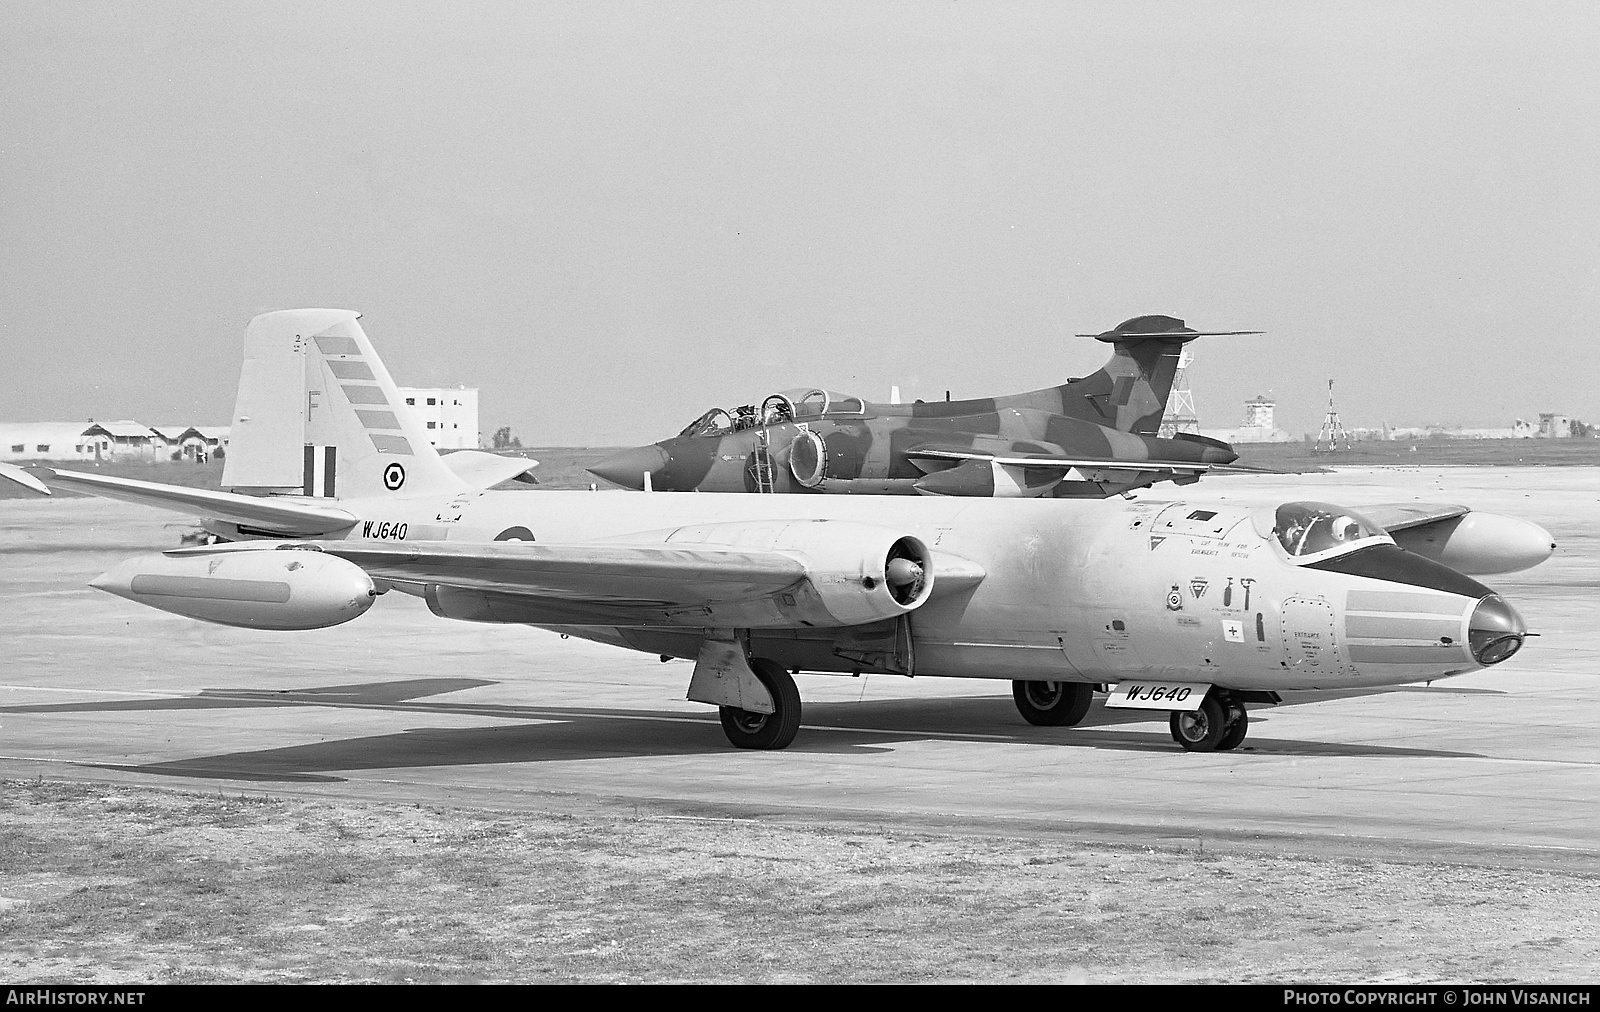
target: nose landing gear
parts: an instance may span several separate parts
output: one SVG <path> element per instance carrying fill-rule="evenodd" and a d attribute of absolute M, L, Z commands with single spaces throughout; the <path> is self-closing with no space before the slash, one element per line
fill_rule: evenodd
<path fill-rule="evenodd" d="M 1213 690 L 1195 711 L 1174 711 L 1171 715 L 1169 725 L 1172 737 L 1186 750 L 1198 752 L 1225 751 L 1237 748 L 1245 739 L 1249 722 L 1248 713 L 1243 702 Z"/>

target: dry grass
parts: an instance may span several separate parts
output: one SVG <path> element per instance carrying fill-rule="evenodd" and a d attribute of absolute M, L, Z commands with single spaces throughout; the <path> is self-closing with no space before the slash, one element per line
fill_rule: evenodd
<path fill-rule="evenodd" d="M 1376 981 L 1543 982 L 1592 980 L 1600 963 L 1600 880 L 1579 874 L 1083 845 L 1063 839 L 1046 841 L 729 821 L 517 813 L 194 793 L 92 784 L 0 781 L 0 978 L 49 982 L 398 981 L 628 982 L 633 981 Z"/>

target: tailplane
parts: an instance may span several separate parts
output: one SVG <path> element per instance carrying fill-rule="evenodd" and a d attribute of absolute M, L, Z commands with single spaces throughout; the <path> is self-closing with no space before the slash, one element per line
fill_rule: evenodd
<path fill-rule="evenodd" d="M 274 312 L 255 317 L 247 326 L 244 360 L 221 485 L 241 492 L 291 494 L 341 499 L 450 493 L 468 486 L 443 463 L 414 414 L 406 408 L 393 381 L 358 322 L 360 314 L 349 310 L 304 309 Z"/>
<path fill-rule="evenodd" d="M 1062 413 L 1100 425 L 1135 434 L 1153 436 L 1159 431 L 1184 344 L 1202 336 L 1224 336 L 1262 333 L 1254 331 L 1202 332 L 1188 328 L 1182 320 L 1158 314 L 1129 319 L 1107 333 L 1078 335 L 1114 345 L 1113 356 L 1100 370 L 1089 376 L 1071 380 L 1058 388 L 1062 402 Z"/>

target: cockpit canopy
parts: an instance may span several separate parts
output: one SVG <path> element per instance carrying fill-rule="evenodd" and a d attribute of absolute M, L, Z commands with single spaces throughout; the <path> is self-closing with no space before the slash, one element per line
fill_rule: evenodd
<path fill-rule="evenodd" d="M 1352 510 L 1327 503 L 1302 501 L 1281 504 L 1273 514 L 1271 532 L 1292 562 L 1303 564 L 1341 554 L 1358 546 L 1363 547 L 1380 543 L 1393 543 L 1393 539 L 1381 526 Z"/>
<path fill-rule="evenodd" d="M 815 388 L 808 389 L 798 388 L 781 392 L 768 398 L 767 403 L 781 400 L 791 406 L 793 420 L 801 420 L 832 415 L 861 415 L 864 411 L 864 404 L 861 399 L 847 394 Z"/>
<path fill-rule="evenodd" d="M 746 405 L 732 409 L 712 408 L 678 433 L 680 437 L 719 436 L 747 429 L 836 416 L 861 416 L 866 408 L 860 398 L 818 388 L 796 388 L 768 396 L 758 408 L 754 405 Z"/>

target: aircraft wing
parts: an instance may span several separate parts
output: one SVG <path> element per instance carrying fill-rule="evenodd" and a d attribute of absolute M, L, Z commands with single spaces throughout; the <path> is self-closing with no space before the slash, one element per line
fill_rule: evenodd
<path fill-rule="evenodd" d="M 1257 474 L 1278 472 L 1256 467 L 1205 462 L 1075 456 L 1043 453 L 1006 454 L 963 447 L 919 446 L 905 452 L 911 463 L 929 473 L 912 486 L 919 493 L 929 495 L 992 497 L 1029 497 L 1047 495 L 1076 471 L 1082 480 L 1092 483 L 1137 485 L 1165 479 L 1188 485 L 1207 473 Z"/>
<path fill-rule="evenodd" d="M 176 558 L 242 551 L 311 549 L 352 562 L 377 581 L 420 588 L 434 610 L 449 617 L 569 624 L 640 625 L 659 627 L 800 628 L 804 626 L 859 624 L 901 614 L 922 602 L 890 607 L 884 615 L 862 610 L 875 591 L 883 593 L 882 581 L 838 578 L 825 563 L 814 563 L 804 553 L 698 545 L 597 542 L 560 544 L 512 543 L 451 544 L 440 542 L 408 544 L 338 541 L 276 543 L 270 550 L 254 542 L 173 550 L 163 554 Z M 934 585 L 928 592 L 975 586 L 985 576 L 981 566 L 943 554 L 933 565 Z"/>
<path fill-rule="evenodd" d="M 47 495 L 51 494 L 49 489 L 38 479 L 22 468 L 10 463 L 0 462 L 0 475 L 34 491 Z"/>
<path fill-rule="evenodd" d="M 557 597 L 576 602 L 682 608 L 771 594 L 794 587 L 808 575 L 804 563 L 781 553 L 698 547 L 600 544 L 550 545 L 528 543 L 393 545 L 323 542 L 320 549 L 357 564 L 373 576 L 393 582 L 432 584 L 533 596 Z"/>
<path fill-rule="evenodd" d="M 355 516 L 341 509 L 304 503 L 277 497 L 260 497 L 35 466 L 32 471 L 42 473 L 51 485 L 75 490 L 98 496 L 153 506 L 204 518 L 232 522 L 291 537 L 308 537 L 330 533 L 350 527 L 356 520 Z M 11 473 L 9 464 L 0 474 L 29 486 L 33 485 Z M 48 492 L 41 482 L 39 490 Z M 22 471 L 25 478 L 34 476 Z"/>
<path fill-rule="evenodd" d="M 1470 511 L 1469 507 L 1458 505 L 1418 503 L 1391 503 L 1359 507 L 1360 512 L 1392 534 L 1397 531 L 1423 526 L 1466 515 Z"/>
<path fill-rule="evenodd" d="M 1143 459 L 1096 457 L 1080 457 L 1044 454 L 1001 455 L 980 450 L 933 447 L 925 447 L 906 451 L 908 459 L 964 461 L 980 460 L 1007 467 L 1070 469 L 1102 471 L 1179 474 L 1233 473 L 1244 474 L 1281 474 L 1286 472 L 1246 465 Z"/>

